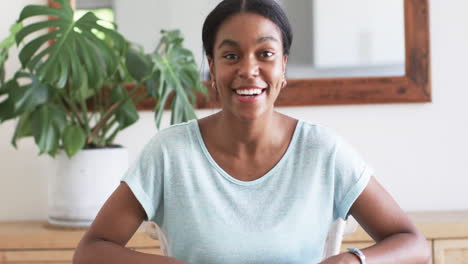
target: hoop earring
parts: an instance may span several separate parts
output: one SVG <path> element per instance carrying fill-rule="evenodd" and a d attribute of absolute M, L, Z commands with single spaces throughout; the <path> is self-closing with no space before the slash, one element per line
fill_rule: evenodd
<path fill-rule="evenodd" d="M 283 75 L 282 88 L 284 88 L 287 84 L 287 80 L 284 72 Z"/>
<path fill-rule="evenodd" d="M 214 80 L 213 79 L 211 85 L 213 90 L 215 91 L 216 101 L 219 101 L 219 93 L 218 91 Z"/>

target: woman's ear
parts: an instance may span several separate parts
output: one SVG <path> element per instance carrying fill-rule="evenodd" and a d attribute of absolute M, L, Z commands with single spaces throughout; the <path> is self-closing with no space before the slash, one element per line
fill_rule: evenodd
<path fill-rule="evenodd" d="M 286 66 L 288 61 L 288 55 L 284 55 L 283 58 L 283 72 L 287 71 L 286 70 Z"/>
<path fill-rule="evenodd" d="M 214 61 L 211 57 L 207 57 L 210 71 L 210 74 L 211 86 L 215 93 L 216 97 L 216 101 L 219 101 L 219 93 L 216 86 L 215 71 Z"/>
<path fill-rule="evenodd" d="M 286 72 L 286 67 L 288 60 L 288 55 L 284 55 L 283 58 L 283 70 L 282 68 L 283 72 L 283 76 L 282 77 L 283 79 L 281 84 L 281 88 L 283 88 L 287 85 Z"/>
<path fill-rule="evenodd" d="M 214 67 L 214 62 L 213 58 L 209 57 L 207 57 L 210 73 L 210 78 L 211 80 L 215 80 Z"/>

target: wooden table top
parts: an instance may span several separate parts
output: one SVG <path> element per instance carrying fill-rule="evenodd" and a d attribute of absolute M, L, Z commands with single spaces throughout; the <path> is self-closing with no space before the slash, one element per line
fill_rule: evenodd
<path fill-rule="evenodd" d="M 45 221 L 15 221 L 11 222 L 0 222 L 0 250 L 13 249 L 70 249 L 75 248 L 85 233 L 87 228 L 67 228 L 52 226 Z M 135 248 L 142 248 L 159 247 L 159 241 L 151 238 L 143 231 L 144 229 L 143 224 L 128 243 L 126 247 Z"/>
<path fill-rule="evenodd" d="M 468 211 L 431 211 L 426 212 L 409 212 L 408 215 L 414 222 L 427 239 L 447 239 L 468 238 Z M 359 226 L 355 232 L 344 238 L 344 242 L 354 241 L 352 242 L 361 241 L 372 241 L 372 240 L 363 229 Z"/>

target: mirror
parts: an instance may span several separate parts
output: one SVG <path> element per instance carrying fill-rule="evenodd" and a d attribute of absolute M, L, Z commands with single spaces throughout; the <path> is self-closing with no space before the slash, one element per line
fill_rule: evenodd
<path fill-rule="evenodd" d="M 351 1 L 331 0 L 298 0 L 292 1 L 282 0 L 281 3 L 290 19 L 294 35 L 294 40 L 292 45 L 288 63 L 288 78 L 320 78 L 382 76 L 404 76 L 404 10 L 403 1 L 373 0 L 355 0 Z"/>
<path fill-rule="evenodd" d="M 350 1 L 326 0 L 278 0 L 290 18 L 294 33 L 294 40 L 287 72 L 288 84 L 278 99 L 277 106 L 321 105 L 343 104 L 388 103 L 431 102 L 429 50 L 428 0 L 354 0 Z M 195 1 L 177 0 L 166 1 L 142 0 L 133 1 L 121 0 L 75 0 L 76 9 L 111 8 L 120 31 L 126 38 L 143 46 L 147 52 L 152 51 L 159 39 L 159 29 L 180 28 L 185 37 L 186 46 L 192 50 L 200 65 L 202 74 L 208 72 L 201 41 L 201 29 L 204 18 L 220 0 L 199 0 Z M 207 100 L 200 96 L 197 104 L 197 108 L 210 108 L 219 106 L 215 99 Z M 153 108 L 154 102 L 144 102 L 138 109 L 149 110 Z M 210 82 L 205 82 L 210 91 L 210 98 L 216 98 L 210 87 Z"/>

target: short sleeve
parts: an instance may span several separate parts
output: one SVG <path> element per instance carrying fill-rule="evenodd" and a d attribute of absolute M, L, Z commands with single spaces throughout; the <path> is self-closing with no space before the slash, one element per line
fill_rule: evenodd
<path fill-rule="evenodd" d="M 145 146 L 136 161 L 131 165 L 122 178 L 121 181 L 126 183 L 129 186 L 133 193 L 144 209 L 148 218 L 144 220 L 154 221 L 156 214 L 156 212 L 162 201 L 163 185 L 163 150 L 157 133 Z"/>
<path fill-rule="evenodd" d="M 334 196 L 334 219 L 340 218 L 347 219 L 351 206 L 368 184 L 370 178 L 373 174 L 373 169 L 365 163 L 359 154 L 355 151 L 351 145 L 344 141 L 341 137 L 337 136 L 336 140 L 334 160 L 335 185 Z"/>

